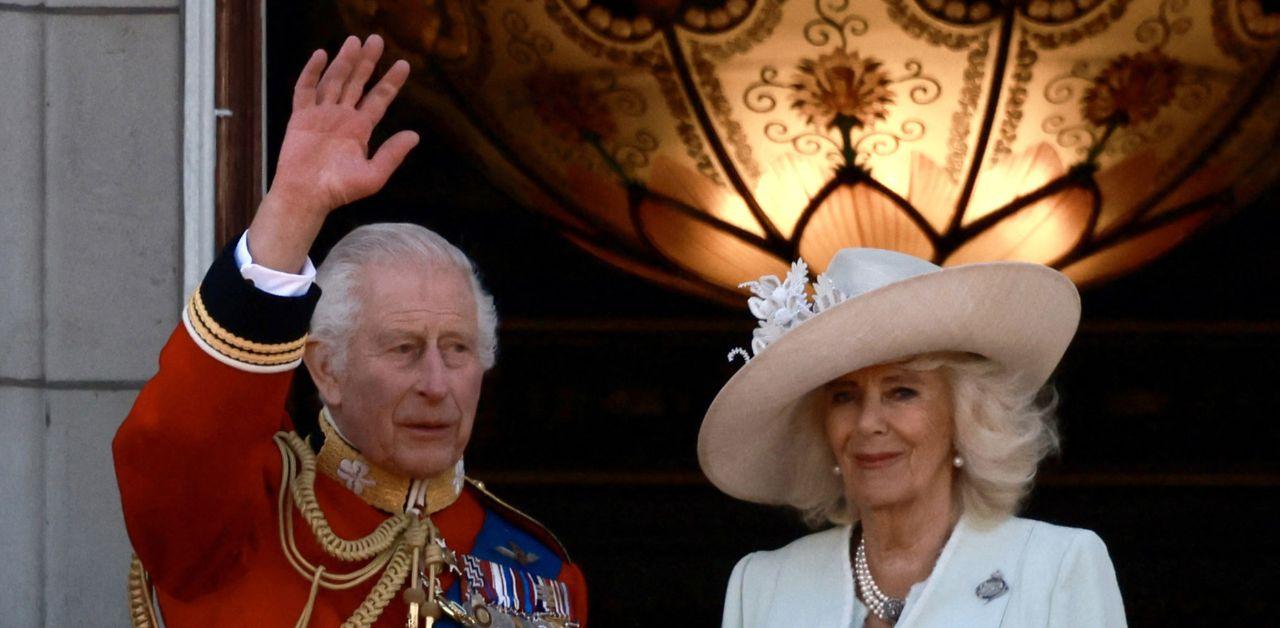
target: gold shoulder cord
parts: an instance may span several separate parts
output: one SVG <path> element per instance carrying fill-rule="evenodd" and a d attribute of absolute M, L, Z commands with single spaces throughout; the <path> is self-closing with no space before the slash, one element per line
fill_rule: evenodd
<path fill-rule="evenodd" d="M 376 621 L 392 598 L 412 573 L 411 586 L 403 593 L 411 612 L 407 625 L 417 628 L 419 618 L 429 628 L 444 614 L 466 626 L 488 625 L 482 618 L 479 622 L 461 607 L 441 596 L 436 578 L 443 568 L 454 563 L 447 557 L 437 529 L 429 518 L 403 513 L 390 517 L 367 536 L 354 540 L 342 539 L 333 532 L 315 498 L 314 487 L 316 464 L 314 452 L 293 432 L 279 432 L 274 437 L 282 458 L 282 476 L 278 502 L 280 543 L 288 561 L 301 576 L 311 582 L 309 597 L 294 628 L 303 628 L 309 624 L 319 589 L 344 590 L 360 585 L 381 571 L 382 575 L 356 611 L 342 624 L 342 628 L 369 628 Z M 292 514 L 295 505 L 326 553 L 344 562 L 371 561 L 350 573 L 328 573 L 323 566 L 312 565 L 302 554 L 295 543 Z M 149 576 L 135 555 L 130 566 L 128 589 L 132 624 L 135 628 L 153 628 L 158 625 Z M 427 583 L 419 582 L 419 566 L 428 568 Z"/>
<path fill-rule="evenodd" d="M 152 595 L 152 584 L 149 576 L 138 557 L 133 554 L 128 575 L 128 588 L 131 624 L 133 628 L 157 628 L 159 625 L 156 619 L 157 614 Z"/>
<path fill-rule="evenodd" d="M 412 574 L 412 584 L 403 594 L 410 609 L 409 626 L 417 626 L 421 617 L 429 628 L 440 615 L 441 605 L 435 580 L 442 560 L 437 557 L 442 547 L 437 530 L 429 518 L 403 513 L 390 517 L 369 535 L 356 540 L 341 539 L 332 531 L 316 501 L 314 490 L 316 467 L 315 454 L 295 432 L 280 432 L 273 437 L 282 455 L 282 476 L 278 507 L 280 541 L 289 562 L 300 575 L 311 582 L 310 596 L 294 628 L 303 628 L 309 623 L 318 589 L 341 590 L 358 586 L 382 570 L 382 575 L 358 609 L 342 624 L 342 628 L 368 628 L 377 620 L 391 599 Z M 370 560 L 365 566 L 345 574 L 328 573 L 323 566 L 311 565 L 296 547 L 291 510 L 295 504 L 320 545 L 329 555 L 346 562 Z M 425 564 L 430 567 L 426 592 L 419 580 L 418 571 Z"/>

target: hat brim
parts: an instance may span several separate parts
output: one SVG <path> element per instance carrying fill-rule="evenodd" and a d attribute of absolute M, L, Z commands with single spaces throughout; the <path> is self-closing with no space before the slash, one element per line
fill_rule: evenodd
<path fill-rule="evenodd" d="M 838 377 L 860 369 L 928 353 L 947 351 L 976 353 L 999 364 L 1031 391 L 1043 386 L 1059 362 L 1077 329 L 1080 313 L 1079 293 L 1073 283 L 1058 271 L 1033 263 L 993 262 L 948 268 L 899 281 L 844 301 L 787 332 L 741 368 L 721 389 L 706 413 L 699 433 L 698 456 L 703 471 L 713 484 L 732 497 L 765 504 L 793 504 L 792 497 L 805 492 L 802 488 L 824 478 L 804 477 L 800 457 L 826 455 L 814 447 L 827 441 L 813 410 L 810 393 Z"/>

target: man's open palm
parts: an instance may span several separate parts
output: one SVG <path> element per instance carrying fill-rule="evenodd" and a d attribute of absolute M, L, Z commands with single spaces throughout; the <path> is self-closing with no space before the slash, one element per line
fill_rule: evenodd
<path fill-rule="evenodd" d="M 318 212 L 321 217 L 339 206 L 370 196 L 380 189 L 418 141 L 418 135 L 411 131 L 402 131 L 392 136 L 370 158 L 369 142 L 372 132 L 409 76 L 409 65 L 403 60 L 396 62 L 366 95 L 365 88 L 383 51 L 383 39 L 373 34 L 362 44 L 357 37 L 349 37 L 326 70 L 326 54 L 318 49 L 309 59 L 295 86 L 291 114 L 279 156 L 272 191 L 296 203 L 294 211 Z"/>

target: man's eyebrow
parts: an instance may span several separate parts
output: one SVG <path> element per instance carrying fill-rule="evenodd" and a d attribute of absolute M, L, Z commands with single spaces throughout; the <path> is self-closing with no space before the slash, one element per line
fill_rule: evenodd
<path fill-rule="evenodd" d="M 464 308 L 454 307 L 422 307 L 420 308 L 410 308 L 393 310 L 388 313 L 390 317 L 396 317 L 406 315 L 414 315 L 423 313 L 438 314 L 452 314 L 461 315 L 465 310 Z"/>
<path fill-rule="evenodd" d="M 374 337 L 379 340 L 385 340 L 407 338 L 415 338 L 421 336 L 421 333 L 417 330 L 405 327 L 393 327 L 389 328 L 385 328 L 377 332 Z"/>
<path fill-rule="evenodd" d="M 474 335 L 473 331 L 463 328 L 442 328 L 439 333 L 440 336 Z"/>

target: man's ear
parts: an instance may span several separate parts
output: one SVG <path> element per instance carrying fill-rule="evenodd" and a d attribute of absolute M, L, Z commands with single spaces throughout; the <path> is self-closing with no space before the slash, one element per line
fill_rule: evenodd
<path fill-rule="evenodd" d="M 326 406 L 333 408 L 341 405 L 341 393 L 333 348 L 327 343 L 309 339 L 305 345 L 303 360 L 316 386 L 318 393 Z"/>

